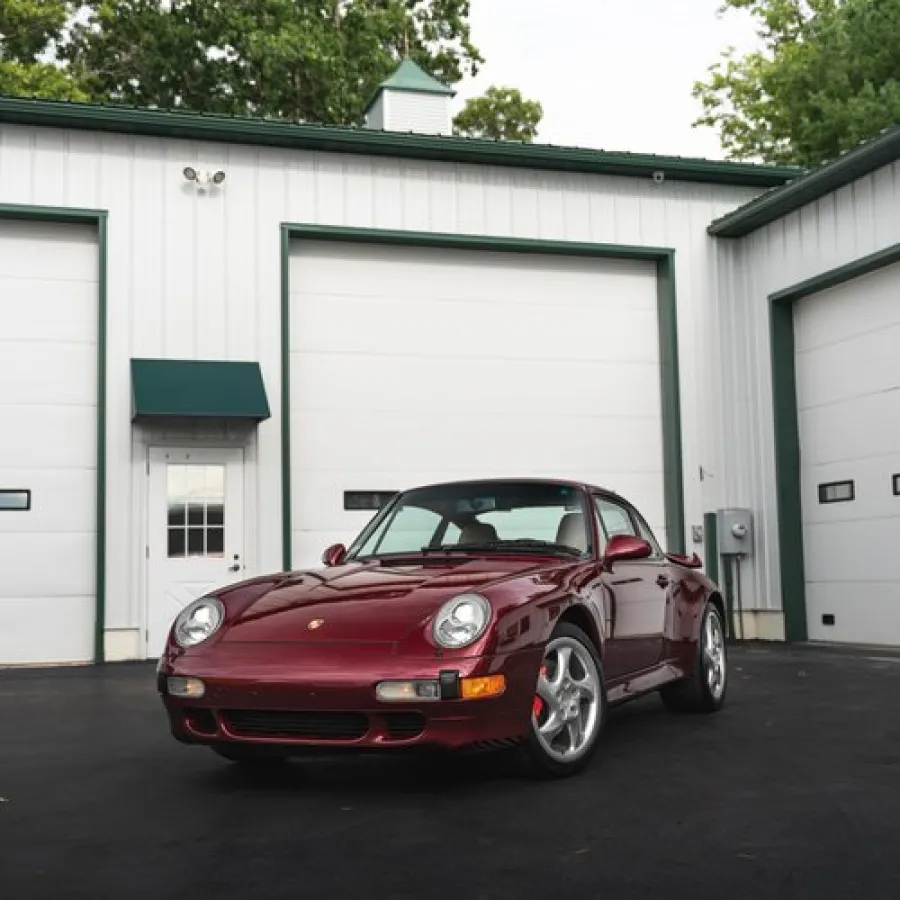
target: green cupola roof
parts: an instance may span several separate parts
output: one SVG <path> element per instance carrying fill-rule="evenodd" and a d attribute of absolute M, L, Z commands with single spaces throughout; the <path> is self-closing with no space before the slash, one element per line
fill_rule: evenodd
<path fill-rule="evenodd" d="M 406 58 L 392 76 L 380 85 L 379 91 L 385 89 L 453 96 L 455 91 L 426 73 L 423 69 L 410 59 Z"/>

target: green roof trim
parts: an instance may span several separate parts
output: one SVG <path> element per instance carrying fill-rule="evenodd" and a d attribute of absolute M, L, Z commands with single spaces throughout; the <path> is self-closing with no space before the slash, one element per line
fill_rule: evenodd
<path fill-rule="evenodd" d="M 715 221 L 707 228 L 710 235 L 725 238 L 740 238 L 785 216 L 900 159 L 900 126 L 894 126 L 843 154 L 834 160 L 814 169 L 802 173 L 785 185 L 771 190 Z"/>
<path fill-rule="evenodd" d="M 328 126 L 164 110 L 31 99 L 0 97 L 0 123 L 53 128 L 284 148 L 295 150 L 342 153 L 384 157 L 499 166 L 584 174 L 648 178 L 661 171 L 668 180 L 766 188 L 784 184 L 802 171 L 794 168 L 712 160 L 576 148 L 450 136 L 399 134 L 364 128 Z"/>
<path fill-rule="evenodd" d="M 390 90 L 432 94 L 447 96 L 454 96 L 456 92 L 450 87 L 437 80 L 427 73 L 415 62 L 407 58 L 401 64 L 394 74 L 380 85 L 379 90 Z"/>
<path fill-rule="evenodd" d="M 261 421 L 270 417 L 270 410 L 259 364 L 254 362 L 175 360 L 170 359 L 131 359 L 132 385 L 132 421 L 162 418 L 219 418 Z"/>

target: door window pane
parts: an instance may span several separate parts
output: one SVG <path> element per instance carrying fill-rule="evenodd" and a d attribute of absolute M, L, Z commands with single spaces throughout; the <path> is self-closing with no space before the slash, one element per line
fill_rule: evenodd
<path fill-rule="evenodd" d="M 224 556 L 225 466 L 221 464 L 171 464 L 167 465 L 168 557 L 220 557 Z"/>
<path fill-rule="evenodd" d="M 632 536 L 637 536 L 632 520 L 625 509 L 603 498 L 597 497 L 595 500 L 600 517 L 608 538 L 621 534 Z"/>

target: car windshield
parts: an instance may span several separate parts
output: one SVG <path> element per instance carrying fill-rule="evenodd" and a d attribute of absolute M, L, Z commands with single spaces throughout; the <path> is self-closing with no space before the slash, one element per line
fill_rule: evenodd
<path fill-rule="evenodd" d="M 411 490 L 397 496 L 376 516 L 350 548 L 347 556 L 357 559 L 410 554 L 496 552 L 530 552 L 577 557 L 589 552 L 589 527 L 582 491 L 570 486 L 537 482 L 482 482 L 458 483 Z"/>

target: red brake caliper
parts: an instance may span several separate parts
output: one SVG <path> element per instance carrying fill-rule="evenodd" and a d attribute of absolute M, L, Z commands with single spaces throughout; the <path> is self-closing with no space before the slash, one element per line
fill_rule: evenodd
<path fill-rule="evenodd" d="M 541 713 L 544 707 L 544 702 L 541 697 L 536 694 L 533 699 L 532 713 L 535 719 L 539 719 Z M 539 677 L 545 677 L 547 673 L 547 666 L 545 665 L 539 669 Z"/>

